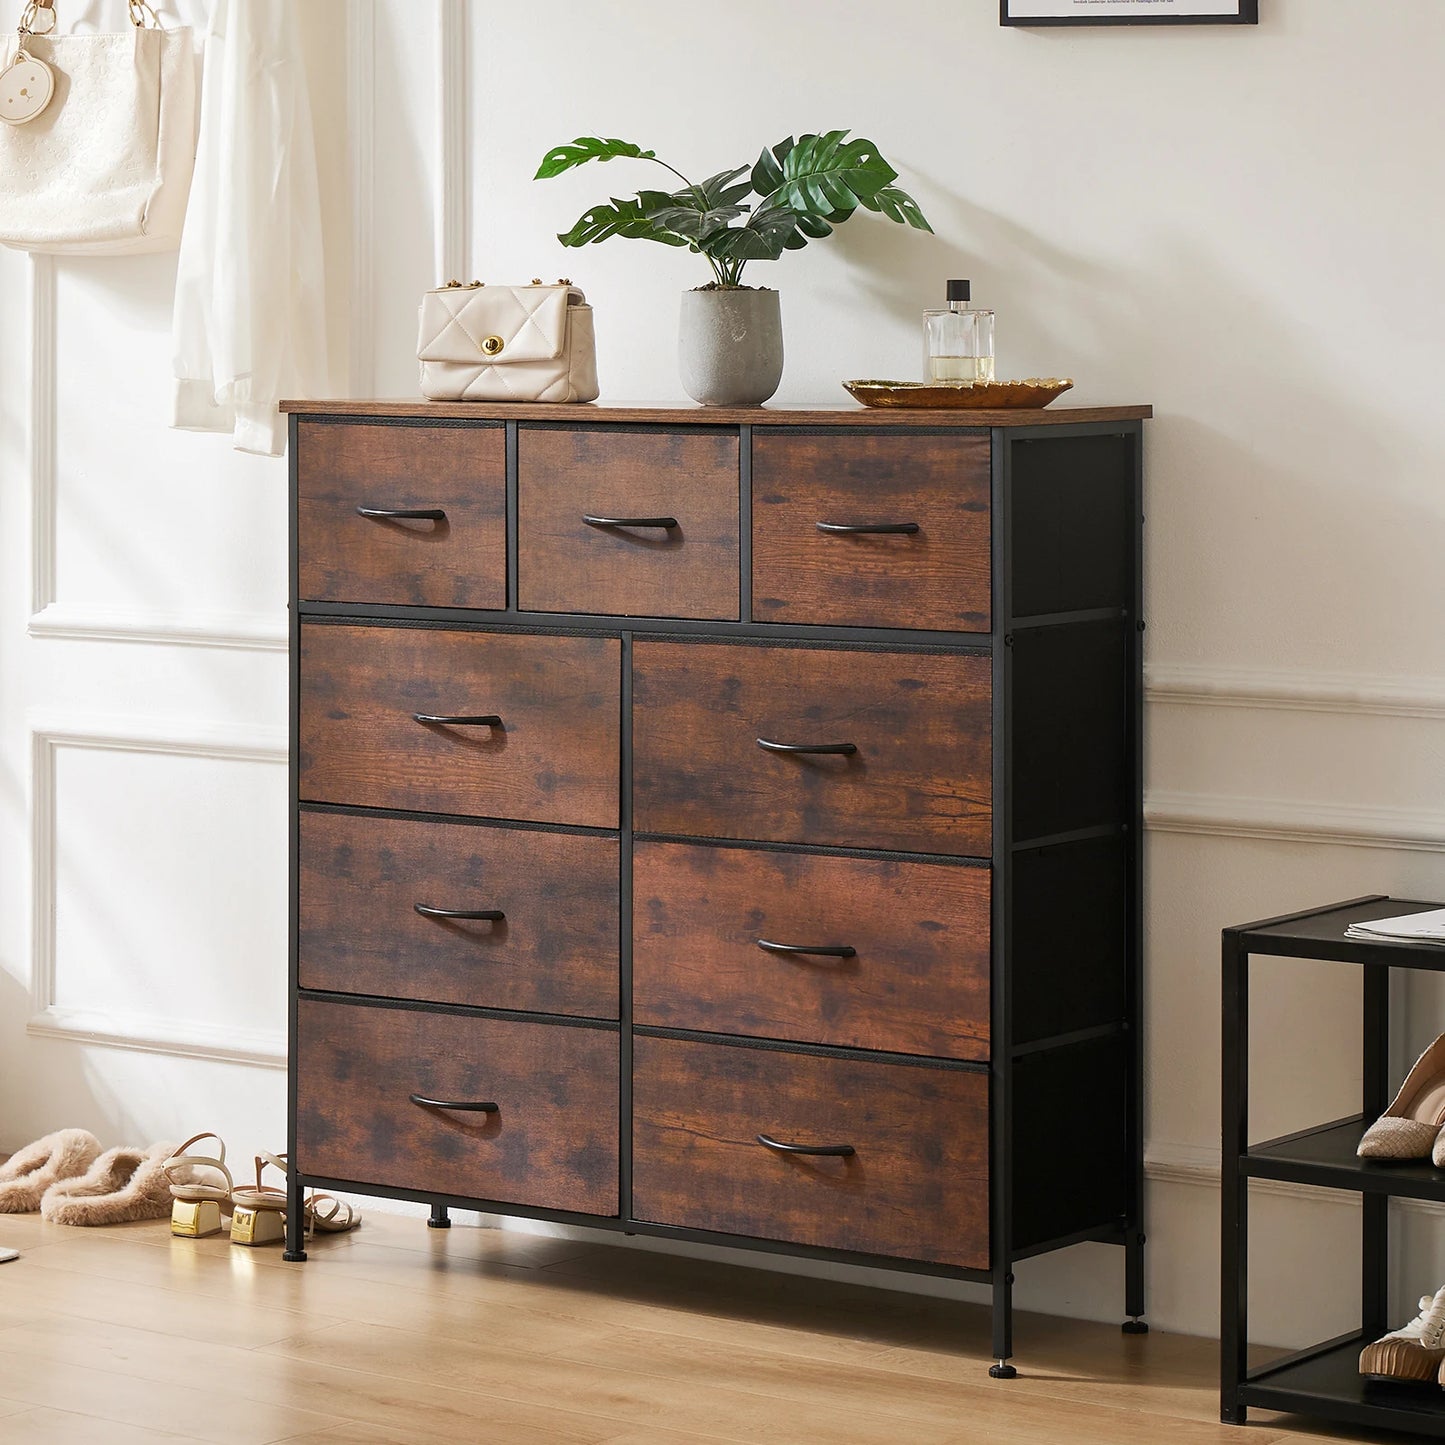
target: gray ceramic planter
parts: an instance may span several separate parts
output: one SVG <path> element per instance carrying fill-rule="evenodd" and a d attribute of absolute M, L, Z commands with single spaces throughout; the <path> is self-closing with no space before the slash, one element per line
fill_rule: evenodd
<path fill-rule="evenodd" d="M 783 366 L 783 344 L 778 292 L 768 290 L 689 290 L 682 294 L 679 343 L 679 362 L 682 385 L 691 398 L 704 405 L 719 406 L 760 404 L 772 396 L 780 383 Z"/>

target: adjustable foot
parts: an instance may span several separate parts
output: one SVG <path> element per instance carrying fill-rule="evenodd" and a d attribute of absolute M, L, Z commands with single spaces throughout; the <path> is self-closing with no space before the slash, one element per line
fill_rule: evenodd
<path fill-rule="evenodd" d="M 1141 1319 L 1135 1318 L 1124 1322 L 1121 1327 L 1122 1332 L 1127 1335 L 1144 1335 L 1149 1333 L 1148 1323 Z"/>
<path fill-rule="evenodd" d="M 451 1227 L 447 1205 L 434 1205 L 427 1223 L 429 1228 L 436 1229 L 446 1229 Z"/>
<path fill-rule="evenodd" d="M 284 1262 L 306 1262 L 308 1256 L 306 1250 L 302 1249 L 297 1251 L 287 1250 L 283 1251 L 282 1257 Z"/>
<path fill-rule="evenodd" d="M 1017 1379 L 1017 1369 L 1005 1360 L 999 1359 L 989 1369 L 990 1378 L 1005 1380 Z"/>

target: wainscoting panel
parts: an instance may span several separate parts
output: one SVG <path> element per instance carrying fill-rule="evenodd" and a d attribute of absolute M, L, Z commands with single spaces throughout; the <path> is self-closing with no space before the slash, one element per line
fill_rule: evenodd
<path fill-rule="evenodd" d="M 33 735 L 34 934 L 30 1031 L 198 1057 L 284 1063 L 286 824 L 281 772 L 286 760 L 285 737 L 274 730 L 193 729 L 185 732 L 132 723 L 85 719 L 72 724 L 39 721 Z"/>

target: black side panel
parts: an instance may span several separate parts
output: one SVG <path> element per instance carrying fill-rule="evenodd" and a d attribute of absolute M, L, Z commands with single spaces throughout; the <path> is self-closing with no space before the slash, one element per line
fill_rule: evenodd
<path fill-rule="evenodd" d="M 1127 1123 L 1129 1042 L 1123 1035 L 1026 1055 L 1015 1061 L 1013 1166 L 1014 1172 L 1014 1246 L 1020 1250 L 1081 1231 L 1121 1224 L 1127 1209 Z"/>
<path fill-rule="evenodd" d="M 1018 852 L 1013 859 L 1013 1044 L 1025 1043 L 1125 1020 L 1127 1008 L 1128 861 L 1123 839 L 1098 839 Z"/>
<path fill-rule="evenodd" d="M 1133 438 L 1106 435 L 1074 438 L 1032 438 L 1014 443 L 1011 476 L 1014 547 L 1012 614 L 1015 621 L 1033 615 L 1106 607 L 1130 608 L 1133 604 Z"/>
<path fill-rule="evenodd" d="M 1124 827 L 1133 815 L 1128 726 L 1128 636 L 1123 622 L 1107 621 L 1018 631 L 1014 635 L 1014 842 L 1105 825 Z"/>

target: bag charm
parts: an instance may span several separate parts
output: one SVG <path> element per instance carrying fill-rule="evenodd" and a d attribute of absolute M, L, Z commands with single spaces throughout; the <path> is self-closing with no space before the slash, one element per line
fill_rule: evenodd
<path fill-rule="evenodd" d="M 11 62 L 0 74 L 0 121 L 13 126 L 23 125 L 42 114 L 54 96 L 55 86 L 54 72 L 48 64 L 26 51 L 24 44 L 28 35 L 46 33 L 54 27 L 54 13 L 50 7 L 31 0 L 19 25 L 20 46 Z M 36 25 L 42 15 L 49 19 L 43 28 Z"/>

